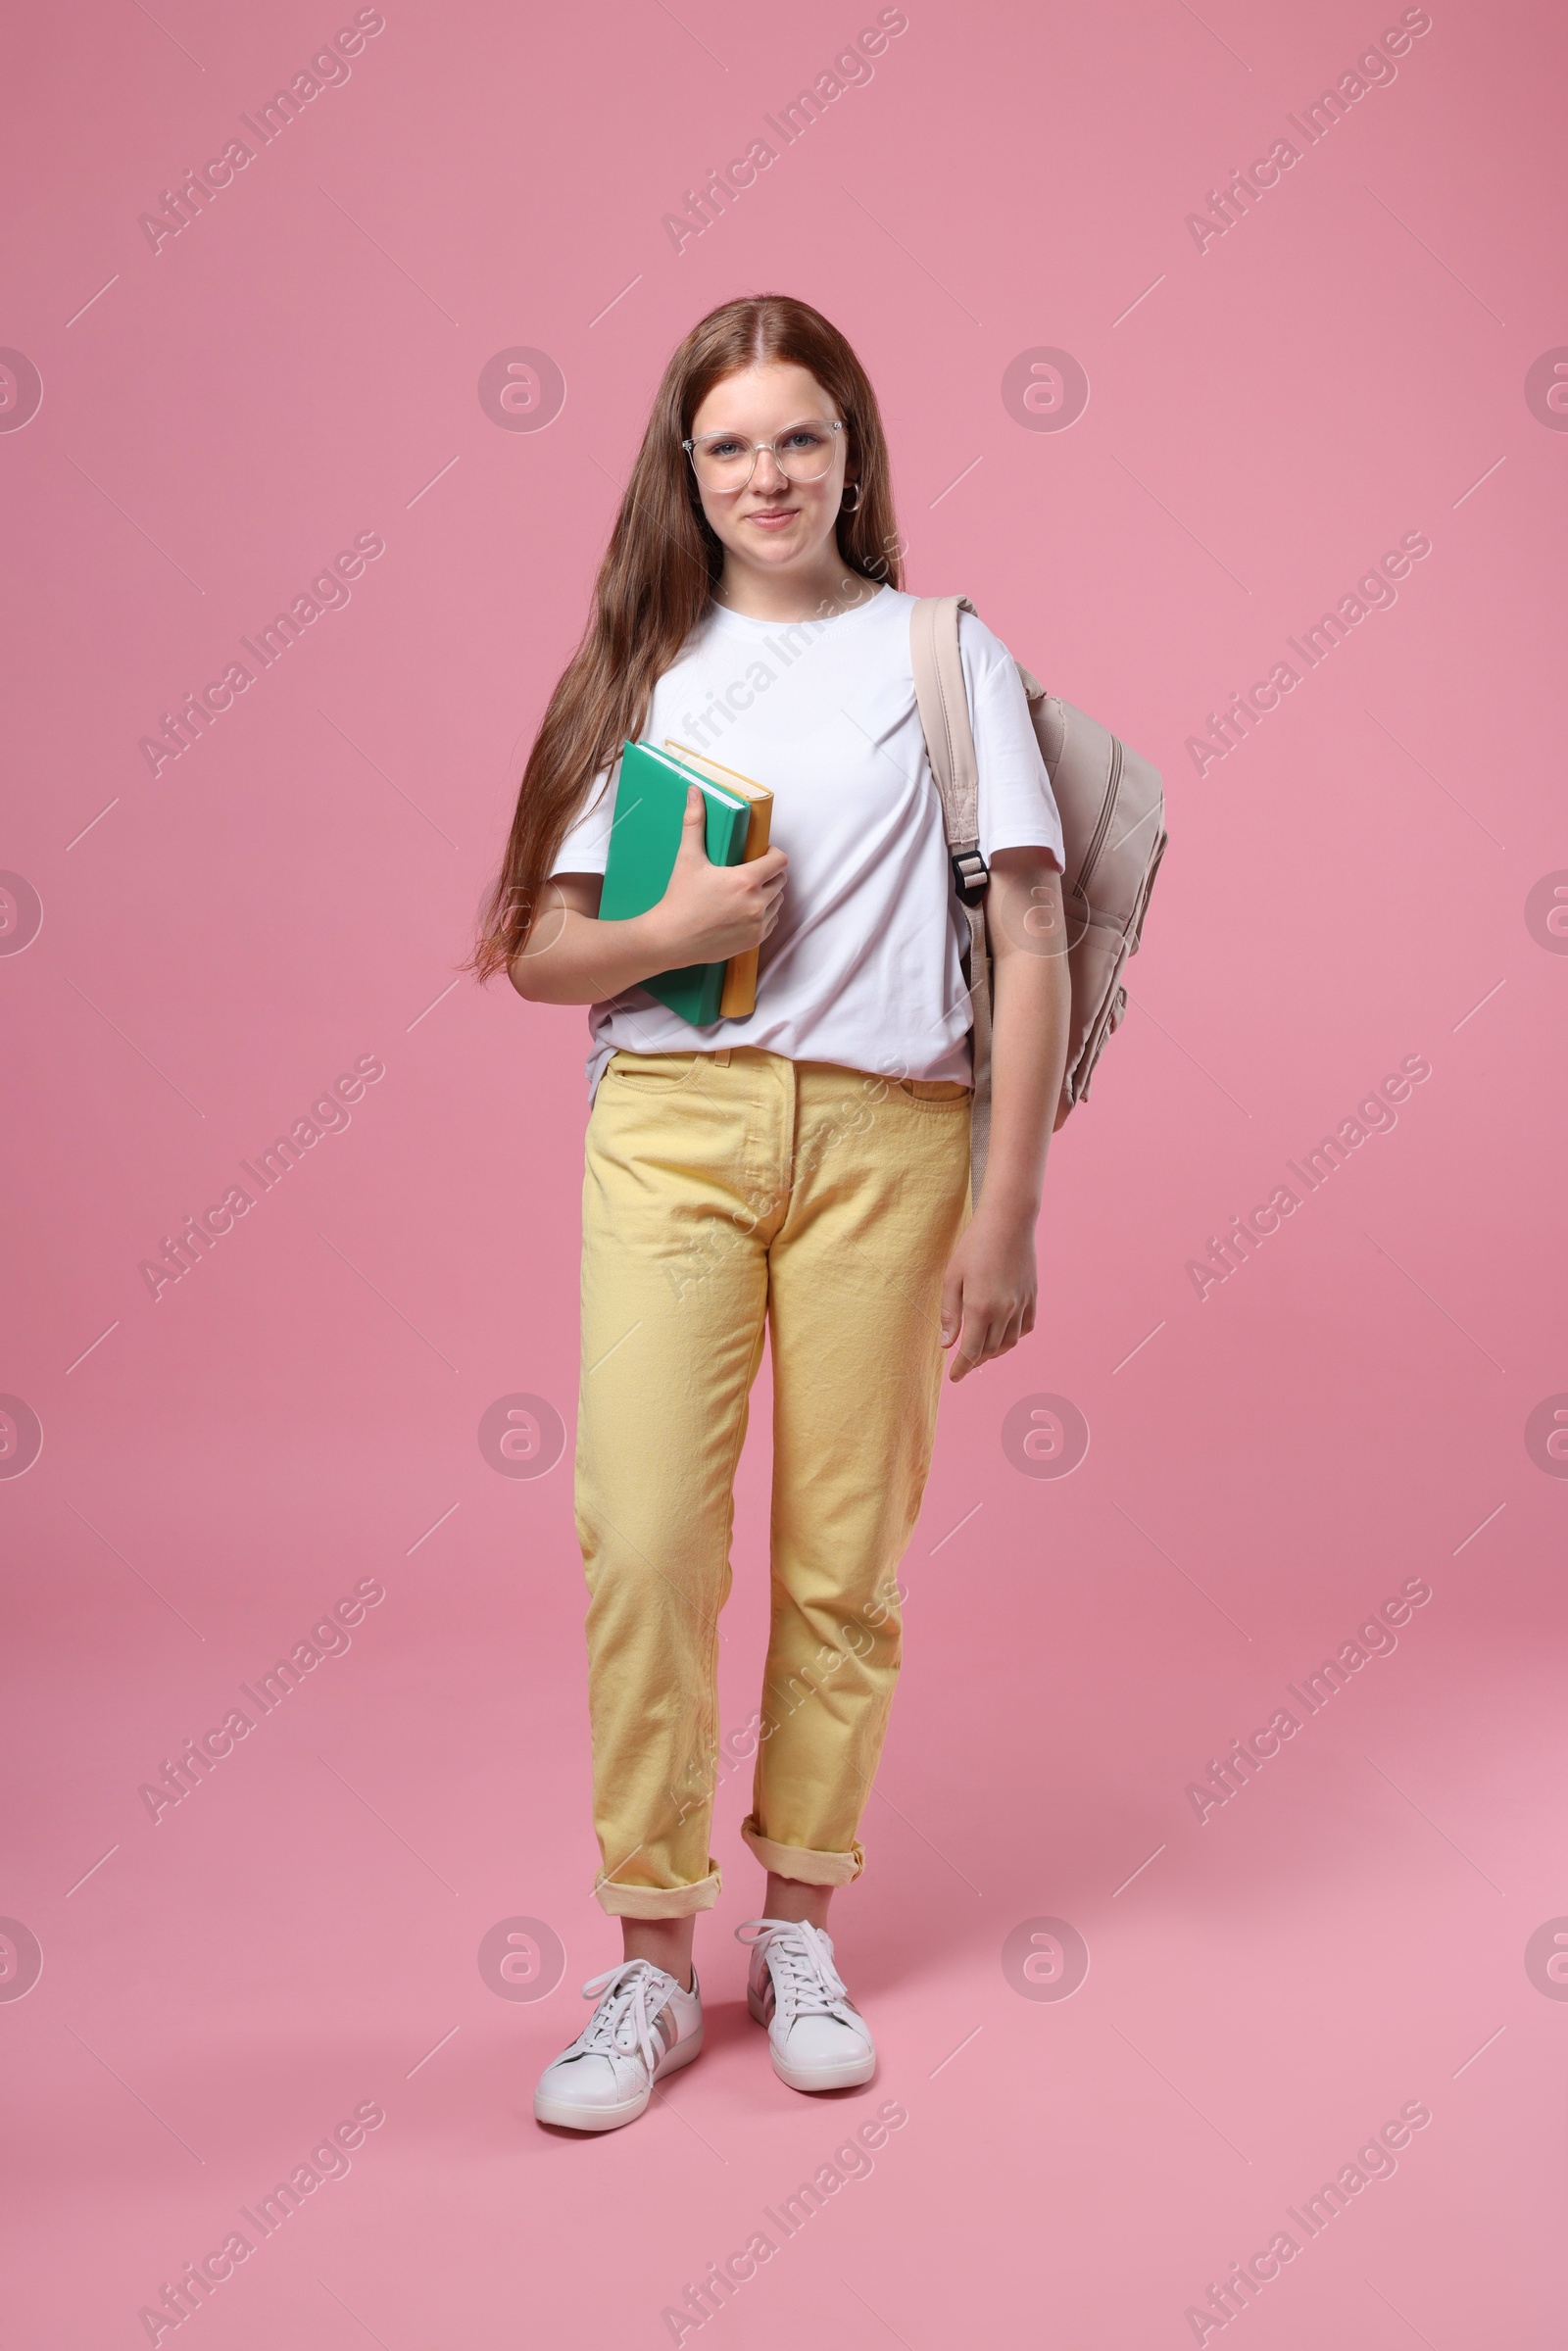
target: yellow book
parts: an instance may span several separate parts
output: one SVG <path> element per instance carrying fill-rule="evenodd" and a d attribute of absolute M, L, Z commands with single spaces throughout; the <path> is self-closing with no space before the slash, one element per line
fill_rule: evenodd
<path fill-rule="evenodd" d="M 773 796 L 769 790 L 666 737 L 662 748 L 750 805 L 750 817 L 746 843 L 740 862 L 753 861 L 768 849 Z M 745 1019 L 755 1010 L 760 950 L 754 949 L 727 959 L 720 1003 L 720 1017 Z"/>

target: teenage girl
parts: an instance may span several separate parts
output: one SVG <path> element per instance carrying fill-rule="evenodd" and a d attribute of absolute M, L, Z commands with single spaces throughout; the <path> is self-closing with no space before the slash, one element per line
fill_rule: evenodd
<path fill-rule="evenodd" d="M 901 1654 L 897 1569 L 916 1519 L 930 1458 L 945 1348 L 955 1382 L 1011 1348 L 1036 1320 L 1035 1226 L 1067 1044 L 1066 961 L 1039 945 L 1060 937 L 1061 830 L 1018 674 L 1002 642 L 966 612 L 959 637 L 976 748 L 994 997 L 992 1131 L 980 1199 L 969 1201 L 970 1006 L 959 956 L 966 938 L 918 716 L 886 442 L 871 383 L 844 336 L 804 302 L 769 295 L 725 304 L 692 329 L 667 366 L 598 579 L 592 622 L 553 695 L 529 759 L 475 961 L 532 1002 L 591 1005 L 575 1514 L 585 1566 L 599 1903 L 622 1923 L 623 1960 L 583 1987 L 597 2003 L 585 2032 L 544 2071 L 534 2104 L 542 2123 L 603 2131 L 643 2113 L 655 2081 L 697 2056 L 704 2036 L 692 1931 L 721 1887 L 709 1837 L 717 1759 L 716 1623 L 730 1585 L 732 1485 L 765 1330 L 774 1385 L 771 1615 L 747 1843 L 767 1875 L 761 1915 L 737 1931 L 752 1945 L 748 1998 L 784 2082 L 813 2092 L 869 2081 L 875 2045 L 840 1976 L 826 1926 L 831 1895 L 863 1868 L 858 1829 L 878 1760 Z M 753 863 L 719 869 L 705 857 L 703 795 L 689 793 L 683 843 L 664 898 L 640 917 L 598 919 L 620 745 L 674 740 L 772 790 L 772 848 Z M 761 949 L 756 1012 L 696 1030 L 644 989 L 651 974 Z"/>

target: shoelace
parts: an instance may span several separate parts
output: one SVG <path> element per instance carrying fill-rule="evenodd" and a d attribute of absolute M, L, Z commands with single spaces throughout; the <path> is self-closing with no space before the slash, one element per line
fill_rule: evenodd
<path fill-rule="evenodd" d="M 825 1933 L 807 1922 L 789 1923 L 755 1919 L 736 1929 L 736 1940 L 760 1947 L 772 1973 L 776 1999 L 788 2022 L 803 2016 L 829 2015 L 849 2025 L 856 2021 L 849 2011 L 849 1993 L 833 1963 L 831 1943 Z"/>
<path fill-rule="evenodd" d="M 578 2053 L 640 2054 L 652 2075 L 662 2053 L 655 2040 L 654 2024 L 668 1999 L 669 1979 L 645 1959 L 627 1960 L 587 1981 L 582 1988 L 584 1998 L 600 1997 L 596 2012 L 574 2045 Z M 660 1994 L 650 2009 L 650 1997 L 657 1989 Z"/>

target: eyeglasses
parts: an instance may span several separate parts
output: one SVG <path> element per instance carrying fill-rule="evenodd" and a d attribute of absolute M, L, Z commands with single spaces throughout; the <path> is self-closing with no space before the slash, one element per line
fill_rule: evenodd
<path fill-rule="evenodd" d="M 766 449 L 785 477 L 794 484 L 822 479 L 832 467 L 836 435 L 845 429 L 841 419 L 813 419 L 791 426 L 772 441 L 756 443 L 736 433 L 711 433 L 682 442 L 701 486 L 717 491 L 735 493 L 751 482 L 760 454 Z"/>

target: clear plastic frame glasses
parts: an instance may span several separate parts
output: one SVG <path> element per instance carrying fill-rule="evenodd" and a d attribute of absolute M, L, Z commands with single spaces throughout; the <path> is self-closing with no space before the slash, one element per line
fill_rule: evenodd
<path fill-rule="evenodd" d="M 710 433 L 683 442 L 701 486 L 719 492 L 740 491 L 750 484 L 760 453 L 768 450 L 785 478 L 794 483 L 805 483 L 823 478 L 832 466 L 836 436 L 845 429 L 841 419 L 812 419 L 794 424 L 769 442 L 754 442 L 741 435 L 727 432 Z"/>

